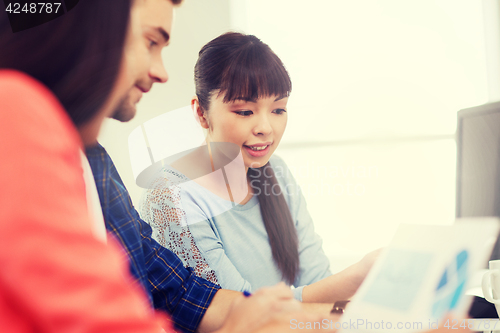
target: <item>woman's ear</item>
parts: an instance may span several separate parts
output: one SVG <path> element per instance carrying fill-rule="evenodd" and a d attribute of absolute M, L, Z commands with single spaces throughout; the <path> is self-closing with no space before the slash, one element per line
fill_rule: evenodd
<path fill-rule="evenodd" d="M 204 129 L 208 129 L 209 127 L 206 113 L 201 107 L 197 96 L 194 96 L 191 101 L 191 107 L 193 111 L 196 120 Z"/>

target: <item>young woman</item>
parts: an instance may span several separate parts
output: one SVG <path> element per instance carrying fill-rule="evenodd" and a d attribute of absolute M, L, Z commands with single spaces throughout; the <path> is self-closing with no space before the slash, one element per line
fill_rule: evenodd
<path fill-rule="evenodd" d="M 138 66 L 126 57 L 138 58 L 128 48 L 135 39 L 132 33 L 137 28 L 129 23 L 132 0 L 84 0 L 63 15 L 51 21 L 14 33 L 10 25 L 21 24 L 23 19 L 36 20 L 43 14 L 41 6 L 37 6 L 37 13 L 11 13 L 11 21 L 7 16 L 7 11 L 0 11 L 0 142 L 0 266 L 0 327 L 3 332 L 162 332 L 161 321 L 148 306 L 143 290 L 132 283 L 122 251 L 114 240 L 109 239 L 107 245 L 96 239 L 91 231 L 92 220 L 88 214 L 85 184 L 82 175 L 82 150 L 84 146 L 95 144 L 103 119 L 112 113 L 117 105 L 131 88 Z"/>
<path fill-rule="evenodd" d="M 294 293 L 297 299 L 308 302 L 331 302 L 352 296 L 370 268 L 376 254 L 369 255 L 360 262 L 333 276 L 329 269 L 329 261 L 322 250 L 320 237 L 316 234 L 302 194 L 283 160 L 273 155 L 283 135 L 287 121 L 287 101 L 291 91 L 291 81 L 282 63 L 269 47 L 254 36 L 237 33 L 227 33 L 214 39 L 201 49 L 195 69 L 196 96 L 191 104 L 200 124 L 207 132 L 207 144 L 162 169 L 143 196 L 142 217 L 152 225 L 155 238 L 182 258 L 186 266 L 193 268 L 198 275 L 220 284 L 223 288 L 244 291 L 250 291 L 282 281 L 295 287 Z"/>

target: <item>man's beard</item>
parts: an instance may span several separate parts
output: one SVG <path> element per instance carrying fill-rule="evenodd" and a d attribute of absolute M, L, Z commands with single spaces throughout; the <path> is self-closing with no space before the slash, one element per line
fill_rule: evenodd
<path fill-rule="evenodd" d="M 136 108 L 135 104 L 130 101 L 130 97 L 127 93 L 127 95 L 123 97 L 116 108 L 111 116 L 112 119 L 115 119 L 122 122 L 127 122 L 133 119 L 136 113 Z"/>

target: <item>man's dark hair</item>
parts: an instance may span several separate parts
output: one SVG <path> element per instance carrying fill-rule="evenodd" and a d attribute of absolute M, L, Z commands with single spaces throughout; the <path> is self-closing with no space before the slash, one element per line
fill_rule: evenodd
<path fill-rule="evenodd" d="M 79 2 L 74 8 L 60 17 L 36 27 L 15 33 L 11 31 L 6 11 L 1 11 L 0 16 L 0 68 L 7 68 L 21 71 L 37 79 L 49 88 L 58 98 L 76 126 L 83 124 L 89 120 L 101 109 L 112 90 L 121 65 L 125 40 L 127 32 L 132 0 L 85 0 Z"/>

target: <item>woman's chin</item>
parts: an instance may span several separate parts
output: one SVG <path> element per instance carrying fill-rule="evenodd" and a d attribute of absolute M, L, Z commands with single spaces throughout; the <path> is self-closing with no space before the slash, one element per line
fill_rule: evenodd
<path fill-rule="evenodd" d="M 265 161 L 253 161 L 245 165 L 249 168 L 260 168 L 267 164 L 268 163 L 268 159 L 265 159 Z"/>

